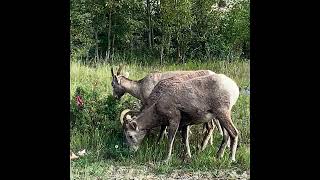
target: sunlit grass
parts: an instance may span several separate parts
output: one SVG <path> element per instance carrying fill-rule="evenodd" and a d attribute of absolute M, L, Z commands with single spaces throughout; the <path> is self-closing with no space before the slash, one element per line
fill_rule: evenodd
<path fill-rule="evenodd" d="M 236 168 L 248 171 L 250 163 L 250 96 L 242 93 L 233 109 L 232 120 L 240 132 L 239 145 L 236 156 L 236 163 L 231 163 L 229 157 L 229 149 L 226 149 L 225 156 L 221 159 L 216 159 L 215 156 L 222 138 L 216 130 L 214 141 L 214 145 L 206 148 L 204 152 L 196 153 L 196 145 L 203 136 L 199 134 L 201 126 L 193 126 L 191 129 L 193 133 L 190 138 L 191 152 L 193 156 L 189 163 L 182 162 L 180 156 L 182 149 L 181 136 L 177 135 L 175 140 L 172 161 L 166 165 L 158 163 L 166 156 L 166 147 L 167 139 L 163 140 L 160 145 L 155 145 L 155 141 L 156 137 L 147 137 L 140 148 L 136 153 L 130 153 L 125 143 L 120 123 L 117 118 L 111 119 L 98 111 L 97 121 L 104 123 L 101 129 L 91 125 L 75 127 L 71 128 L 71 149 L 75 151 L 87 148 L 88 154 L 80 159 L 71 163 L 73 177 L 77 179 L 84 179 L 90 175 L 94 174 L 98 175 L 106 172 L 102 166 L 107 166 L 106 164 L 134 166 L 132 165 L 143 165 L 149 163 L 154 164 L 156 173 L 164 173 L 176 169 L 216 171 L 217 169 Z M 234 79 L 240 88 L 250 87 L 250 71 L 248 62 L 239 60 L 234 62 L 216 61 L 201 63 L 191 61 L 182 65 L 175 64 L 162 66 L 158 65 L 125 64 L 123 71 L 129 73 L 129 78 L 136 80 L 141 79 L 150 72 L 161 71 L 208 69 L 218 73 L 222 73 Z M 103 102 L 112 102 L 105 108 L 103 112 L 108 112 L 108 109 L 112 107 L 113 100 L 107 98 L 112 94 L 111 83 L 111 66 L 107 64 L 99 64 L 94 67 L 85 66 L 79 63 L 71 62 L 71 67 L 70 71 L 71 79 L 71 85 L 70 89 L 71 101 L 74 101 L 75 90 L 80 87 L 89 94 L 96 93 L 98 102 L 92 102 L 91 106 L 97 106 L 104 107 Z M 125 108 L 124 106 L 138 100 L 129 95 L 125 95 L 121 101 L 118 112 Z M 84 110 L 78 113 L 82 113 L 85 115 L 80 117 L 89 119 L 85 122 L 95 121 L 95 117 L 90 117 L 90 110 Z M 88 109 L 98 107 L 85 107 Z M 75 121 L 81 121 L 76 118 Z"/>

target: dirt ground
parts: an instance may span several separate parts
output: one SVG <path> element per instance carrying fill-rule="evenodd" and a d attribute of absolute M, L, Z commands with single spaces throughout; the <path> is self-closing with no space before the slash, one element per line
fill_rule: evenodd
<path fill-rule="evenodd" d="M 106 174 L 102 177 L 98 177 L 95 179 L 102 180 L 102 179 L 119 180 L 121 179 L 126 180 L 174 180 L 178 179 L 183 180 L 204 179 L 219 180 L 226 179 L 231 180 L 236 179 L 245 180 L 250 179 L 250 172 L 244 172 L 238 175 L 237 170 L 221 170 L 214 172 L 203 172 L 199 171 L 195 172 L 189 172 L 180 170 L 176 170 L 171 173 L 165 174 L 155 174 L 150 167 L 146 166 L 136 167 L 135 168 L 124 166 L 110 166 L 108 169 Z"/>

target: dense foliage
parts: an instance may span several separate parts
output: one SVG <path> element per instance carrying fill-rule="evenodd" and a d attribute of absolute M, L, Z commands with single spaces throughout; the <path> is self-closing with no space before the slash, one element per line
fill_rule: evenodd
<path fill-rule="evenodd" d="M 163 61 L 183 62 L 188 59 L 206 59 L 219 58 L 232 60 L 240 57 L 249 59 L 250 50 L 249 21 L 249 0 L 230 0 L 226 1 L 220 0 L 71 0 L 71 56 L 73 60 L 79 60 L 85 62 L 100 61 L 109 62 L 120 56 L 126 59 L 131 59 L 135 57 L 140 57 L 137 59 L 153 59 L 162 63 Z"/>

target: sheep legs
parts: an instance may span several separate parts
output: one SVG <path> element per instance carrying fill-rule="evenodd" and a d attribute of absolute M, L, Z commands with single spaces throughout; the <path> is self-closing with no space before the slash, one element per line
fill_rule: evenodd
<path fill-rule="evenodd" d="M 223 157 L 225 150 L 225 149 L 227 145 L 227 143 L 229 139 L 230 138 L 228 133 L 226 129 L 223 128 L 223 139 L 219 149 L 217 153 L 217 155 L 219 158 Z"/>
<path fill-rule="evenodd" d="M 224 137 L 221 145 L 218 152 L 218 156 L 222 157 L 226 145 L 229 138 L 230 136 L 230 142 L 231 146 L 230 151 L 231 149 L 231 160 L 234 161 L 235 161 L 235 157 L 238 141 L 238 130 L 237 130 L 232 122 L 231 117 L 231 113 L 229 110 L 228 112 L 224 112 L 219 115 L 219 117 L 217 117 L 224 130 Z"/>
<path fill-rule="evenodd" d="M 176 121 L 176 122 L 173 120 L 171 122 L 175 122 L 175 123 L 171 124 L 167 128 L 168 129 L 168 153 L 166 159 L 163 161 L 167 163 L 171 157 L 171 154 L 172 154 L 172 149 L 173 149 L 173 142 L 174 142 L 174 139 L 179 126 L 179 121 Z M 177 124 L 176 122 L 178 122 Z"/>
<path fill-rule="evenodd" d="M 189 138 L 188 140 L 189 134 L 189 126 L 185 126 L 183 127 L 182 127 L 181 131 L 182 135 L 182 139 L 183 143 L 185 146 L 185 150 L 183 155 L 183 159 L 185 159 L 187 154 L 188 159 L 189 158 L 191 158 L 191 153 L 189 143 Z"/>
<path fill-rule="evenodd" d="M 166 128 L 166 126 L 161 126 L 160 132 L 157 142 L 157 144 L 160 144 L 160 142 L 163 138 Z"/>
<path fill-rule="evenodd" d="M 212 144 L 213 146 L 213 134 L 215 127 L 217 127 L 222 137 L 223 135 L 223 131 L 219 122 L 216 118 L 213 118 L 212 120 L 206 123 L 204 123 L 203 129 L 204 129 L 203 133 L 205 134 L 200 146 L 199 147 L 199 151 L 203 151 L 206 147 L 209 141 L 211 146 Z M 230 143 L 229 140 L 227 145 L 229 148 L 230 144 Z"/>
<path fill-rule="evenodd" d="M 203 140 L 201 144 L 201 148 L 200 151 L 203 151 L 206 147 L 208 143 L 209 139 L 212 146 L 212 137 L 213 131 L 215 127 L 213 123 L 212 125 L 212 121 L 209 122 L 205 123 L 204 125 L 206 129 L 205 133 L 204 131 L 205 134 Z"/>

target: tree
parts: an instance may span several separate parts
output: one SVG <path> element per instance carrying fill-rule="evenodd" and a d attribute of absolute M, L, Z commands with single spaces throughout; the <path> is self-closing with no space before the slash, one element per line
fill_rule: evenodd
<path fill-rule="evenodd" d="M 227 1 L 215 0 L 106 0 L 71 0 L 71 6 L 70 10 L 71 18 L 71 55 L 72 59 L 82 60 L 86 61 L 104 59 L 112 62 L 115 55 L 122 56 L 137 57 L 146 56 L 160 59 L 161 64 L 167 59 L 174 59 L 174 62 L 180 62 L 184 63 L 188 58 L 201 58 L 205 60 L 218 57 L 225 58 L 234 58 L 250 54 L 250 41 L 249 0 L 231 0 Z"/>

